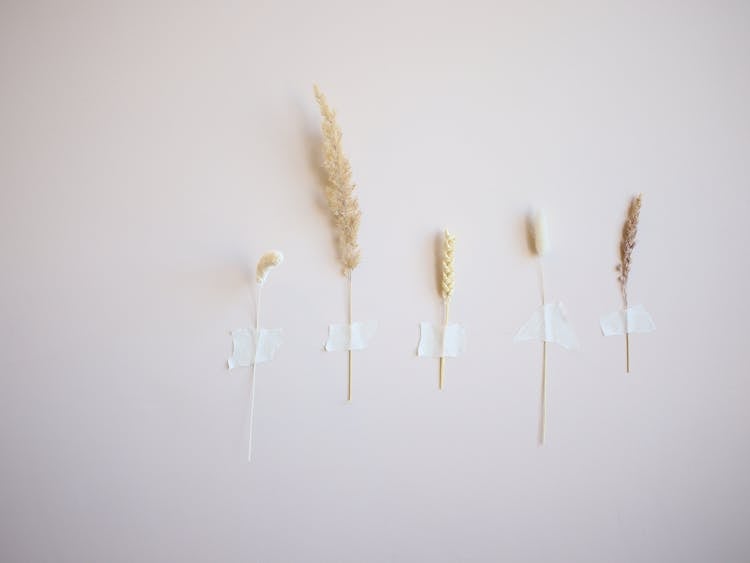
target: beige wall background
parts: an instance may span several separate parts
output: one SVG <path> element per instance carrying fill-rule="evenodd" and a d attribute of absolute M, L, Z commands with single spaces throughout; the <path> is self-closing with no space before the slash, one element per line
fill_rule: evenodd
<path fill-rule="evenodd" d="M 3 2 L 0 8 L 0 374 L 1 500 L 0 553 L 8 562 L 496 562 L 748 562 L 750 439 L 747 316 L 750 113 L 750 5 L 741 1 L 318 1 L 310 2 Z M 355 356 L 355 402 L 345 405 L 346 355 L 322 352 L 328 324 L 345 320 L 346 297 L 319 185 L 319 120 L 312 93 L 317 81 L 338 113 L 364 212 L 360 240 L 364 260 L 355 274 L 355 317 L 380 321 L 374 346 Z M 550 349 L 548 441 L 536 446 L 541 345 L 512 343 L 513 335 L 538 304 L 537 270 L 524 245 L 523 216 L 532 204 L 547 208 L 554 251 L 547 263 L 548 295 L 565 303 L 582 345 L 579 352 Z M 285 328 L 285 343 L 276 361 L 258 368 L 254 461 L 247 465 L 243 424 L 248 408 L 249 372 L 226 370 L 231 331 L 253 318 L 252 271 L 260 254 L 273 247 L 287 255 L 264 289 L 264 326 Z M 448 365 L 447 390 L 437 391 L 437 361 L 415 357 L 419 321 L 441 318 L 434 282 L 434 236 L 448 225 L 458 235 L 453 318 L 468 329 L 468 352 Z M 646 194 L 629 293 L 655 317 L 658 330 L 632 339 L 632 375 L 624 375 L 624 339 L 601 337 L 597 318 L 620 306 L 615 276 L 618 239 L 628 199 L 639 190 Z"/>

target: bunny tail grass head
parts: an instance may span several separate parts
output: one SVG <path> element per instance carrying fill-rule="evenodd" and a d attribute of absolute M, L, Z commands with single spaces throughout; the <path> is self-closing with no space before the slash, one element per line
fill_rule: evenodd
<path fill-rule="evenodd" d="M 455 280 L 454 263 L 455 236 L 446 229 L 444 233 L 443 243 L 442 262 L 441 296 L 445 302 L 450 300 L 453 292 Z"/>
<path fill-rule="evenodd" d="M 529 214 L 527 220 L 528 236 L 532 253 L 541 258 L 548 253 L 550 249 L 550 245 L 547 222 L 547 218 L 544 210 L 539 209 Z"/>
<path fill-rule="evenodd" d="M 627 218 L 623 226 L 620 247 L 620 264 L 616 267 L 619 273 L 618 277 L 625 306 L 627 307 L 628 303 L 627 290 L 627 285 L 631 267 L 632 256 L 636 243 L 637 230 L 643 194 L 638 194 L 632 198 L 628 209 Z"/>
<path fill-rule="evenodd" d="M 273 268 L 279 265 L 283 260 L 283 254 L 279 251 L 269 251 L 262 256 L 257 264 L 256 273 L 256 281 L 261 286 L 265 283 L 268 272 Z"/>
<path fill-rule="evenodd" d="M 323 153 L 323 167 L 327 174 L 327 184 L 325 188 L 326 199 L 336 231 L 339 255 L 345 273 L 349 273 L 360 263 L 360 253 L 357 241 L 361 215 L 357 199 L 354 193 L 356 185 L 352 182 L 350 164 L 343 152 L 341 130 L 337 123 L 335 111 L 330 108 L 324 95 L 317 86 L 314 86 L 315 97 L 319 106 L 322 119 Z"/>

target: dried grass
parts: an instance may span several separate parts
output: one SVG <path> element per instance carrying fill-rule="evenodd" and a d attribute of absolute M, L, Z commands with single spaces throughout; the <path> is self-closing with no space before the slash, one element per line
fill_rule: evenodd
<path fill-rule="evenodd" d="M 537 210 L 529 220 L 530 237 L 532 244 L 532 249 L 533 253 L 542 258 L 549 250 L 550 245 L 548 231 L 546 215 L 543 210 Z"/>
<path fill-rule="evenodd" d="M 336 232 L 339 255 L 345 274 L 350 275 L 352 270 L 360 263 L 360 252 L 357 241 L 361 212 L 354 192 L 356 185 L 352 182 L 350 164 L 343 152 L 342 143 L 342 132 L 336 121 L 335 111 L 330 108 L 323 93 L 315 85 L 314 93 L 321 112 L 323 143 L 323 167 L 327 174 L 327 183 L 325 189 L 326 198 Z"/>
<path fill-rule="evenodd" d="M 449 301 L 452 295 L 455 281 L 454 264 L 455 236 L 451 234 L 447 229 L 444 233 L 442 265 L 442 274 L 441 293 L 444 301 Z"/>
<path fill-rule="evenodd" d="M 620 264 L 616 267 L 619 273 L 618 278 L 625 307 L 627 308 L 628 304 L 627 287 L 628 280 L 631 268 L 632 256 L 636 243 L 637 230 L 642 200 L 642 194 L 638 194 L 632 198 L 629 207 L 626 220 L 623 226 L 620 247 Z"/>
<path fill-rule="evenodd" d="M 264 284 L 269 271 L 274 267 L 280 264 L 283 260 L 283 254 L 279 251 L 269 251 L 262 256 L 259 261 L 256 268 L 256 280 L 258 284 L 262 286 Z"/>

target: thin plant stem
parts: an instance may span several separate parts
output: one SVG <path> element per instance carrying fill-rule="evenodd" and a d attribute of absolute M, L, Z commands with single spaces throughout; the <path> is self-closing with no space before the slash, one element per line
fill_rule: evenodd
<path fill-rule="evenodd" d="M 626 332 L 625 336 L 626 350 L 626 373 L 630 373 L 630 362 L 629 347 L 630 349 L 629 342 L 629 333 Z"/>
<path fill-rule="evenodd" d="M 626 373 L 630 374 L 630 356 L 629 351 L 630 347 L 629 340 L 629 336 L 627 318 L 628 301 L 627 296 L 627 292 L 623 286 L 623 295 L 625 310 L 626 317 L 625 330 L 626 358 Z"/>
<path fill-rule="evenodd" d="M 351 327 L 353 321 L 352 304 L 352 271 L 350 268 L 347 273 L 348 281 L 348 323 Z M 348 351 L 348 386 L 347 401 L 352 402 L 352 383 L 353 361 L 353 352 L 350 348 Z"/>
<path fill-rule="evenodd" d="M 546 424 L 546 395 L 547 353 L 547 342 L 543 341 L 542 383 L 541 388 L 541 409 L 540 418 L 539 441 L 539 445 L 543 445 L 545 436 Z M 544 269 L 542 260 L 540 256 L 539 263 L 540 287 L 542 304 L 543 308 L 546 302 L 545 297 Z"/>
<path fill-rule="evenodd" d="M 249 413 L 249 427 L 248 450 L 248 461 L 250 461 L 252 452 L 253 426 L 254 403 L 256 392 L 256 364 L 254 357 L 251 372 L 251 393 Z M 260 322 L 260 311 L 261 293 L 262 285 L 258 284 L 257 287 L 256 310 L 254 341 L 254 347 L 257 355 L 257 350 L 259 342 Z"/>
<path fill-rule="evenodd" d="M 442 390 L 444 386 L 445 369 L 446 363 L 446 358 L 441 356 L 440 360 L 439 377 L 439 389 Z M 444 309 L 443 330 L 447 327 L 449 315 L 450 300 L 444 300 Z"/>
<path fill-rule="evenodd" d="M 543 359 L 541 399 L 540 427 L 539 434 L 539 445 L 543 445 L 545 436 L 546 424 L 546 389 L 547 355 L 547 343 L 546 340 L 543 344 Z"/>

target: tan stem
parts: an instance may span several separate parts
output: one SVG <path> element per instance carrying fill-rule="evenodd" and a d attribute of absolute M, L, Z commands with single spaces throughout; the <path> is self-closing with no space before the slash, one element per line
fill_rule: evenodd
<path fill-rule="evenodd" d="M 627 331 L 628 327 L 626 322 L 625 333 L 626 355 L 626 373 L 630 373 L 629 338 L 629 334 Z M 622 292 L 624 307 L 627 316 L 628 302 L 627 289 L 625 284 L 623 282 L 622 288 Z"/>
<path fill-rule="evenodd" d="M 630 366 L 629 345 L 629 333 L 626 332 L 625 336 L 626 348 L 626 373 L 630 373 Z"/>
<path fill-rule="evenodd" d="M 353 352 L 350 348 L 348 352 L 348 384 L 347 401 L 352 402 L 352 382 L 353 360 Z M 348 270 L 348 323 L 351 327 L 353 321 L 352 306 L 352 270 Z"/>
<path fill-rule="evenodd" d="M 542 378 L 541 401 L 540 427 L 539 434 L 539 444 L 543 446 L 545 437 L 546 423 L 546 383 L 547 361 L 547 344 L 546 340 L 543 344 L 543 363 Z"/>
<path fill-rule="evenodd" d="M 439 371 L 439 389 L 442 390 L 444 386 L 445 368 L 446 362 L 446 358 L 441 356 L 440 360 Z M 448 323 L 449 311 L 449 303 L 450 303 L 447 299 L 444 303 L 444 311 L 443 328 L 445 329 Z"/>

